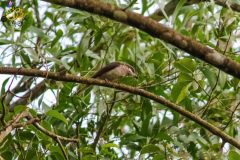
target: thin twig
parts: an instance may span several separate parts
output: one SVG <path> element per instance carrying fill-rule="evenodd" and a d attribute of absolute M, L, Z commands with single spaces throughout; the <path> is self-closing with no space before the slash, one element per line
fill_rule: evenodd
<path fill-rule="evenodd" d="M 55 138 L 55 141 L 58 143 L 61 150 L 64 156 L 65 160 L 69 160 L 68 159 L 67 153 L 61 142 L 59 138 Z"/>
<path fill-rule="evenodd" d="M 106 114 L 107 115 L 102 118 L 102 122 L 100 126 L 96 136 L 92 145 L 92 148 L 95 149 L 98 142 L 100 138 L 106 123 L 108 120 L 111 114 L 113 107 L 114 106 L 117 93 L 115 90 L 111 105 L 109 108 L 107 108 Z"/>
<path fill-rule="evenodd" d="M 211 97 L 217 86 L 219 79 L 221 70 L 219 69 L 218 68 L 218 73 L 216 81 L 212 89 L 209 97 L 208 102 L 204 108 L 205 108 L 203 112 L 202 113 L 201 117 L 203 117 L 209 108 L 210 104 L 215 97 L 217 97 L 217 95 L 214 97 L 213 98 Z M 226 52 L 228 47 L 228 43 L 229 44 L 232 33 L 231 31 L 226 44 L 225 47 L 223 54 L 223 56 Z"/>

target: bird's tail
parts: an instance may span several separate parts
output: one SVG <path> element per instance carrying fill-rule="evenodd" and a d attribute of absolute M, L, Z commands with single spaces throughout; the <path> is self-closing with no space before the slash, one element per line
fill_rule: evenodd
<path fill-rule="evenodd" d="M 75 91 L 75 95 L 81 95 L 84 91 L 90 87 L 92 86 L 88 85 L 84 84 L 86 85 L 81 85 L 78 87 L 76 93 Z"/>

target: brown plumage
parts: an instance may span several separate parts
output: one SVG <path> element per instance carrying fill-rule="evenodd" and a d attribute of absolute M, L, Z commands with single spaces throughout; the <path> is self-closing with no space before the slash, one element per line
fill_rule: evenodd
<path fill-rule="evenodd" d="M 91 77 L 93 78 L 97 78 L 112 81 L 121 78 L 121 77 L 130 76 L 136 77 L 136 72 L 134 68 L 130 65 L 126 63 L 122 62 L 113 62 L 109 64 L 102 68 Z"/>
<path fill-rule="evenodd" d="M 92 78 L 96 78 L 109 81 L 116 81 L 123 77 L 128 76 L 136 77 L 137 75 L 135 69 L 130 65 L 126 63 L 122 62 L 113 62 L 107 65 L 102 68 L 92 76 Z M 85 85 L 85 86 L 80 87 L 76 93 L 77 94 L 79 94 L 86 89 L 89 85 Z"/>

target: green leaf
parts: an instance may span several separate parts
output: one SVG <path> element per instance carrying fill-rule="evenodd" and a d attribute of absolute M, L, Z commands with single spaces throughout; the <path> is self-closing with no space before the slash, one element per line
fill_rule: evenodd
<path fill-rule="evenodd" d="M 177 100 L 176 101 L 177 104 L 181 102 L 189 93 L 188 91 L 190 86 L 192 85 L 190 84 L 186 85 L 182 88 L 182 89 L 179 95 L 178 96 Z"/>
<path fill-rule="evenodd" d="M 230 150 L 228 156 L 228 160 L 239 160 L 240 158 L 240 154 L 233 150 Z"/>
<path fill-rule="evenodd" d="M 227 77 L 226 73 L 225 73 L 221 71 L 220 74 L 219 79 L 219 83 L 222 89 L 223 88 L 224 88 L 225 85 L 227 81 Z"/>
<path fill-rule="evenodd" d="M 145 0 L 142 0 L 142 14 L 144 14 L 144 13 L 147 9 L 147 2 L 149 1 Z"/>
<path fill-rule="evenodd" d="M 150 120 L 152 116 L 150 115 L 152 114 L 148 114 L 146 118 L 144 119 L 142 123 L 141 134 L 144 136 L 149 136 L 151 133 L 150 129 L 149 131 Z"/>
<path fill-rule="evenodd" d="M 1 152 L 1 157 L 5 160 L 9 160 L 13 158 L 14 156 L 14 152 L 10 151 L 11 150 L 7 150 L 3 152 Z"/>
<path fill-rule="evenodd" d="M 31 66 L 32 63 L 29 56 L 24 52 L 20 52 L 20 55 L 23 62 L 25 63 L 29 66 Z"/>
<path fill-rule="evenodd" d="M 38 34 L 36 35 L 42 38 L 49 39 L 47 35 L 41 30 L 43 29 L 36 28 L 38 27 L 30 26 L 29 29 L 30 32 Z"/>
<path fill-rule="evenodd" d="M 178 82 L 185 83 L 186 83 L 186 84 L 191 82 L 194 81 L 193 76 L 187 73 L 181 72 L 179 75 Z"/>
<path fill-rule="evenodd" d="M 9 76 L 8 78 L 3 81 L 1 88 L 1 95 L 5 94 L 5 89 L 8 82 L 10 78 Z"/>
<path fill-rule="evenodd" d="M 60 148 L 61 147 L 53 146 L 53 145 L 49 147 L 49 149 L 51 153 L 51 155 L 55 157 L 55 159 L 64 159 L 64 157 Z"/>
<path fill-rule="evenodd" d="M 38 155 L 37 149 L 36 151 L 34 148 L 29 148 L 26 153 L 26 159 L 36 160 L 40 159 L 36 156 Z"/>
<path fill-rule="evenodd" d="M 163 152 L 162 154 L 158 154 L 154 155 L 153 160 L 165 160 L 166 158 L 166 156 Z"/>
<path fill-rule="evenodd" d="M 12 41 L 5 39 L 0 39 L 0 45 L 3 45 L 12 44 Z"/>
<path fill-rule="evenodd" d="M 47 115 L 58 119 L 62 121 L 66 124 L 68 124 L 68 121 L 67 120 L 62 114 L 55 110 L 50 110 L 45 114 Z"/>
<path fill-rule="evenodd" d="M 152 2 L 148 0 L 142 0 L 142 13 L 140 14 L 143 14 L 154 4 L 156 3 L 153 1 Z"/>
<path fill-rule="evenodd" d="M 160 131 L 158 135 L 158 136 L 160 140 L 164 140 L 169 142 L 173 141 L 172 137 L 169 135 L 167 133 L 165 129 L 164 129 Z"/>
<path fill-rule="evenodd" d="M 119 148 L 119 146 L 117 144 L 113 143 L 109 143 L 105 144 L 101 147 L 106 148 L 111 148 L 109 147 Z"/>
<path fill-rule="evenodd" d="M 179 103 L 180 102 L 188 95 L 188 90 L 191 85 L 191 82 L 190 84 L 187 80 L 186 82 L 179 82 L 174 85 L 172 91 L 171 95 L 174 101 Z"/>
<path fill-rule="evenodd" d="M 148 116 L 146 115 L 152 114 L 152 105 L 150 101 L 151 100 L 145 99 L 144 98 L 142 104 L 143 108 L 142 112 L 143 116 Z"/>
<path fill-rule="evenodd" d="M 175 9 L 174 10 L 173 17 L 174 21 L 176 17 L 179 13 L 181 9 L 184 5 L 186 2 L 186 0 L 178 0 L 180 1 L 176 1 L 174 2 L 178 2 Z M 174 3 L 174 5 L 175 5 L 175 4 Z"/>
<path fill-rule="evenodd" d="M 214 87 L 217 79 L 217 76 L 215 72 L 210 70 L 211 69 L 205 68 L 201 69 L 201 71 L 202 71 L 204 75 L 207 79 L 209 83 L 212 88 Z"/>
<path fill-rule="evenodd" d="M 190 73 L 194 72 L 195 71 L 197 66 L 195 61 L 189 58 L 186 58 L 182 59 L 178 61 L 177 60 L 174 64 L 174 66 L 180 70 L 181 72 Z"/>
<path fill-rule="evenodd" d="M 27 31 L 27 30 L 34 22 L 34 21 L 33 17 L 32 12 L 30 12 L 25 16 L 22 27 L 21 28 L 21 34 L 22 34 Z"/>
<path fill-rule="evenodd" d="M 160 128 L 160 123 L 159 119 L 161 118 L 157 117 L 156 116 L 157 119 L 155 123 L 153 124 L 152 131 L 153 136 L 154 135 L 158 135 Z"/>
<path fill-rule="evenodd" d="M 141 152 L 141 156 L 143 154 L 149 153 L 147 154 L 152 153 L 159 153 L 161 151 L 159 147 L 155 145 L 151 144 L 147 144 L 149 145 L 145 145 L 142 149 Z"/>
<path fill-rule="evenodd" d="M 14 113 L 16 114 L 20 113 L 25 110 L 26 110 L 27 106 L 23 105 L 17 105 L 19 106 L 15 106 L 14 109 Z"/>
<path fill-rule="evenodd" d="M 95 154 L 95 151 L 90 147 L 81 147 L 77 150 L 85 154 Z"/>
<path fill-rule="evenodd" d="M 62 36 L 63 35 L 63 31 L 60 29 L 59 29 L 56 34 L 56 36 L 53 40 L 51 44 L 51 47 L 53 47 L 58 41 Z"/>

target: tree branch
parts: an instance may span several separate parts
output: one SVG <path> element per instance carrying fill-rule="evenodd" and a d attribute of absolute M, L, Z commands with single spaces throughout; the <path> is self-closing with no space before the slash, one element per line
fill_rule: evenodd
<path fill-rule="evenodd" d="M 210 64 L 227 73 L 236 77 L 240 78 L 240 64 L 233 60 L 202 44 L 195 40 L 180 34 L 174 30 L 164 25 L 160 24 L 152 19 L 136 13 L 130 11 L 126 11 L 120 8 L 110 5 L 112 4 L 105 3 L 95 0 L 74 0 L 76 1 L 68 0 L 63 1 L 61 0 L 42 0 L 44 1 L 60 5 L 78 9 L 86 11 L 106 17 L 129 25 L 137 28 L 155 37 L 163 40 L 177 47 L 182 50 L 187 52 L 193 56 L 198 58 Z"/>
<path fill-rule="evenodd" d="M 21 119 L 22 118 L 28 117 L 29 116 L 29 112 L 27 111 L 23 111 L 23 112 L 19 114 L 11 121 L 0 131 L 0 143 L 2 142 L 7 135 L 11 133 L 11 131 L 15 129 L 16 128 L 24 127 L 24 126 L 36 123 L 38 120 L 39 122 L 39 119 L 31 117 L 33 118 L 29 119 L 30 120 L 24 123 L 19 123 L 19 122 Z"/>
<path fill-rule="evenodd" d="M 16 128 L 25 127 L 27 125 L 31 125 L 31 124 L 35 126 L 36 128 L 42 132 L 55 140 L 62 140 L 72 142 L 79 142 L 79 140 L 77 139 L 64 137 L 56 134 L 47 130 L 37 123 L 37 122 L 41 121 L 37 118 L 35 118 L 26 110 L 19 114 L 5 126 L 0 132 L 0 143 L 2 142 L 7 135 L 11 133 L 11 131 L 15 129 Z M 29 120 L 26 122 L 20 123 L 21 118 L 26 118 Z"/>
<path fill-rule="evenodd" d="M 69 138 L 61 136 L 49 131 L 40 125 L 38 124 L 40 123 L 34 123 L 33 125 L 39 130 L 42 132 L 55 140 L 56 139 L 67 141 L 77 143 L 79 142 L 79 140 L 74 138 Z"/>
<path fill-rule="evenodd" d="M 33 88 L 31 89 L 26 93 L 22 96 L 21 97 L 21 98 L 12 103 L 9 108 L 10 111 L 13 111 L 15 106 L 20 105 L 25 105 L 32 101 L 42 94 L 46 89 L 45 82 L 46 84 L 46 80 L 44 80 L 38 84 Z"/>
<path fill-rule="evenodd" d="M 174 111 L 175 111 L 197 123 L 215 135 L 220 137 L 221 138 L 225 141 L 231 144 L 237 148 L 240 149 L 240 143 L 236 140 L 219 129 L 213 125 L 202 119 L 198 116 L 186 110 L 182 107 L 171 102 L 167 100 L 160 96 L 154 94 L 150 92 L 130 86 L 127 85 L 110 82 L 105 82 L 107 81 L 97 79 L 81 77 L 72 75 L 63 75 L 60 73 L 58 73 L 43 71 L 35 69 L 13 68 L 9 67 L 0 67 L 0 74 L 24 75 L 27 76 L 38 77 L 47 78 L 52 80 L 70 82 L 81 83 L 91 85 L 95 85 L 104 86 L 106 87 L 118 89 L 124 91 L 150 99 L 163 105 Z M 56 136 L 60 139 L 62 138 L 58 137 L 58 135 L 53 134 L 48 131 L 40 126 L 41 125 L 35 125 L 36 127 L 42 131 L 50 136 Z M 77 141 L 79 140 L 72 139 L 72 141 L 78 142 Z M 67 139 L 68 141 L 71 139 Z M 64 140 L 65 136 L 63 139 Z"/>
<path fill-rule="evenodd" d="M 27 78 L 23 77 L 17 84 L 14 88 L 10 90 L 12 82 L 11 84 L 10 84 L 8 89 L 6 93 L 6 96 L 5 101 L 6 105 L 9 105 L 11 101 L 15 95 L 16 94 L 22 92 L 24 92 L 29 89 L 32 83 L 33 79 L 34 78 L 30 78 L 26 80 L 25 79 Z"/>

